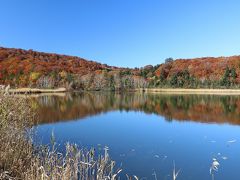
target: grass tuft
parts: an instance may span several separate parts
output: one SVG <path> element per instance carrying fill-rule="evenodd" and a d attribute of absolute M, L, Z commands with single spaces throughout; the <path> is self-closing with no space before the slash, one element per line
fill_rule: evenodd
<path fill-rule="evenodd" d="M 66 143 L 66 153 L 62 154 L 55 149 L 55 138 L 52 134 L 51 141 L 52 146 L 33 146 L 32 139 L 34 135 L 34 130 L 31 128 L 35 122 L 37 116 L 31 107 L 29 100 L 26 98 L 19 98 L 13 95 L 11 95 L 0 93 L 0 143 L 1 141 L 0 150 L 0 179 L 20 179 L 35 180 L 42 179 L 40 180 L 60 179 L 103 180 L 112 180 L 117 179 L 121 169 L 115 170 L 115 162 L 111 160 L 106 147 L 104 155 L 96 156 L 94 149 L 88 151 L 81 149 L 75 144 Z"/>

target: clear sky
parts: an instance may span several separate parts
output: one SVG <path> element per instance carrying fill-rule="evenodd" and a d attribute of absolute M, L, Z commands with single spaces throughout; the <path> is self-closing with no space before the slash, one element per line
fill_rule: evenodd
<path fill-rule="evenodd" d="M 47 52 L 53 52 L 63 54 L 74 55 L 112 65 L 128 67 L 138 67 L 150 64 L 156 65 L 163 62 L 166 57 L 181 58 L 187 58 L 207 56 L 227 56 L 240 54 L 240 0 L 37 0 L 2 0 L 0 4 L 0 46 L 17 48 L 30 49 Z"/>

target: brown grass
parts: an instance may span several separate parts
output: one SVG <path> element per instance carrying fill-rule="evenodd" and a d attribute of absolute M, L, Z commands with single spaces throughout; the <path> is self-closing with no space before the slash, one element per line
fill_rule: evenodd
<path fill-rule="evenodd" d="M 66 88 L 49 89 L 45 89 L 33 88 L 19 88 L 17 89 L 9 89 L 9 92 L 12 93 L 21 93 L 19 94 L 25 93 L 23 94 L 27 93 L 31 93 L 29 94 L 34 93 L 59 93 L 68 91 L 66 89 Z"/>
<path fill-rule="evenodd" d="M 66 154 L 59 153 L 55 147 L 54 136 L 51 137 L 52 146 L 43 146 L 41 145 L 37 147 L 32 145 L 32 139 L 34 132 L 31 128 L 35 119 L 35 115 L 27 98 L 21 98 L 14 96 L 0 94 L 0 179 L 24 179 L 35 180 L 42 179 L 40 180 L 61 179 L 76 179 L 91 180 L 95 179 L 100 180 L 109 179 L 111 180 L 116 179 L 121 170 L 114 170 L 115 162 L 110 159 L 107 147 L 105 150 L 105 154 L 96 157 L 94 149 L 88 151 L 81 149 L 75 144 L 66 144 Z"/>
<path fill-rule="evenodd" d="M 240 95 L 240 89 L 194 89 L 176 88 L 144 88 L 146 89 L 139 88 L 141 89 L 137 89 L 137 91 L 143 91 L 151 93 L 156 93 L 173 94 L 201 94 L 206 95 L 204 94 L 215 95 Z"/>
<path fill-rule="evenodd" d="M 0 175 L 0 179 L 3 179 L 9 176 L 21 177 L 21 175 L 24 170 L 29 168 L 29 162 L 32 157 L 32 145 L 26 137 L 31 131 L 25 127 L 29 127 L 33 121 L 34 115 L 32 112 L 31 108 L 27 102 L 23 99 L 18 99 L 14 97 L 8 96 L 3 96 L 1 93 L 0 98 Z"/>

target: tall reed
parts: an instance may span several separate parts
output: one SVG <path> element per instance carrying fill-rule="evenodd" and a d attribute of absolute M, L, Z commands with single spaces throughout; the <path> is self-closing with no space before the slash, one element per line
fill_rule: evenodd
<path fill-rule="evenodd" d="M 41 145 L 36 147 L 32 144 L 32 139 L 34 132 L 31 128 L 36 120 L 37 116 L 31 107 L 31 104 L 27 98 L 19 98 L 13 95 L 4 94 L 0 94 L 0 179 L 15 179 L 40 180 L 60 179 L 99 180 L 112 180 L 117 179 L 121 169 L 115 169 L 115 162 L 110 159 L 107 148 L 106 147 L 104 155 L 96 156 L 94 148 L 88 151 L 81 149 L 75 144 L 66 143 L 66 154 L 61 153 L 55 148 L 54 139 L 51 146 L 45 146 Z"/>

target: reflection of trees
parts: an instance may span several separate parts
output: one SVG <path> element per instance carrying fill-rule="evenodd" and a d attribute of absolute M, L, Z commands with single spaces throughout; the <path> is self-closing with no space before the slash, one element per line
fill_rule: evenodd
<path fill-rule="evenodd" d="M 42 123 L 47 122 L 53 122 L 76 119 L 84 118 L 84 117 L 114 110 L 135 111 L 142 111 L 146 113 L 153 113 L 159 115 L 164 116 L 166 121 L 171 121 L 174 119 L 180 121 L 188 120 L 200 122 L 213 123 L 223 123 L 240 124 L 240 97 L 236 96 L 199 95 L 173 95 L 138 93 L 121 93 L 99 92 L 86 92 L 88 93 L 68 94 L 64 97 L 50 96 L 44 96 L 36 98 L 32 98 L 33 104 L 38 107 L 40 119 Z"/>
<path fill-rule="evenodd" d="M 223 106 L 225 114 L 234 113 L 236 111 L 237 107 L 237 103 L 236 98 L 234 98 L 230 96 L 226 96 L 226 97 L 221 98 L 221 102 Z"/>

